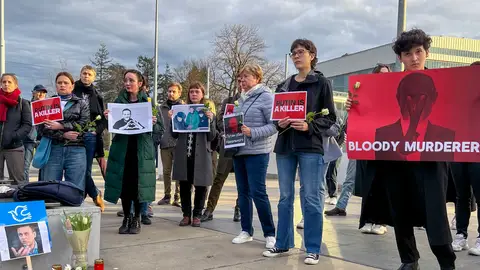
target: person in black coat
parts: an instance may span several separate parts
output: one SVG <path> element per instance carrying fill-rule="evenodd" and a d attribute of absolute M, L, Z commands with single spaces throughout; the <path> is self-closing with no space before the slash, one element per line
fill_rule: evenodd
<path fill-rule="evenodd" d="M 24 172 L 24 152 L 23 141 L 31 131 L 32 127 L 32 121 L 31 110 L 29 101 L 21 98 L 21 92 L 18 88 L 18 78 L 13 74 L 6 73 L 1 76 L 2 86 L 0 90 L 0 159 L 2 171 L 0 175 L 3 175 L 3 162 L 6 161 L 8 170 L 9 178 L 14 181 L 13 184 L 18 185 L 26 183 Z"/>
<path fill-rule="evenodd" d="M 402 264 L 398 270 L 419 269 L 419 253 L 417 249 L 414 233 L 414 227 L 425 227 L 431 249 L 436 256 L 441 269 L 455 269 L 455 262 L 456 258 L 451 245 L 452 239 L 448 221 L 446 206 L 446 197 L 448 181 L 449 166 L 447 162 L 407 161 L 376 160 L 376 172 L 375 176 L 385 180 L 385 187 L 381 193 L 387 193 L 387 200 L 380 203 L 389 205 L 391 218 L 387 224 L 394 226 L 397 245 Z M 425 32 L 419 29 L 414 29 L 399 35 L 393 46 L 393 50 L 408 71 L 424 70 L 429 48 L 432 40 Z M 416 135 L 411 131 L 407 130 L 406 135 Z M 348 101 L 347 107 L 351 106 L 351 100 Z"/>
<path fill-rule="evenodd" d="M 96 71 L 92 66 L 86 65 L 81 69 L 80 76 L 80 80 L 75 82 L 74 87 L 73 94 L 82 99 L 88 104 L 90 111 L 89 121 L 95 121 L 96 127 L 94 132 L 86 132 L 84 135 L 84 141 L 86 150 L 87 162 L 87 166 L 85 178 L 85 196 L 87 195 L 91 197 L 96 205 L 100 208 L 103 213 L 105 206 L 100 192 L 96 186 L 92 177 L 92 165 L 96 154 L 98 137 L 102 138 L 102 134 L 106 126 L 106 120 L 103 114 L 104 109 L 104 102 L 102 97 L 94 86 L 93 83 L 96 76 Z M 96 120 L 98 116 L 101 120 Z"/>

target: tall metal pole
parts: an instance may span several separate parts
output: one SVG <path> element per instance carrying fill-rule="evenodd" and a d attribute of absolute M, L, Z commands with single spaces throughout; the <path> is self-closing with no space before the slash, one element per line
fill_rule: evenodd
<path fill-rule="evenodd" d="M 158 105 L 157 104 L 158 94 L 158 18 L 159 6 L 159 2 L 160 1 L 156 0 L 155 15 L 155 37 L 154 66 L 155 66 L 154 73 L 154 86 L 153 90 L 154 96 L 152 100 L 154 106 Z"/>
<path fill-rule="evenodd" d="M 5 72 L 5 39 L 4 20 L 4 0 L 0 0 L 0 74 L 6 73 Z"/>
<path fill-rule="evenodd" d="M 399 0 L 398 11 L 397 33 L 397 38 L 402 32 L 406 31 L 406 18 L 407 0 Z M 403 65 L 398 58 L 396 60 L 395 71 L 403 71 L 404 68 Z"/>
<path fill-rule="evenodd" d="M 285 57 L 285 72 L 284 70 L 285 74 L 283 75 L 285 75 L 285 79 L 287 79 L 288 75 L 288 62 L 289 54 L 286 54 Z"/>
<path fill-rule="evenodd" d="M 206 89 L 207 87 L 206 92 L 206 97 L 209 98 L 210 88 L 210 65 L 208 65 L 207 68 L 207 80 L 206 84 L 207 82 Z"/>

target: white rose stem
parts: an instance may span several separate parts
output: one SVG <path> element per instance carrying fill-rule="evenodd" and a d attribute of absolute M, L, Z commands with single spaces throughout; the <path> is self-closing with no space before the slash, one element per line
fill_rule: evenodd
<path fill-rule="evenodd" d="M 27 267 L 28 270 L 33 270 L 32 261 L 30 256 L 28 256 L 24 259 L 26 259 Z"/>

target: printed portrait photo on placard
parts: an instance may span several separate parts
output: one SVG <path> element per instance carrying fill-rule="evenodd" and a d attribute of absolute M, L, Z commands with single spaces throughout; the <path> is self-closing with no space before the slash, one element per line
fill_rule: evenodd
<path fill-rule="evenodd" d="M 210 122 L 206 114 L 206 109 L 203 104 L 195 105 L 189 104 L 191 105 L 176 105 L 171 107 L 173 112 L 172 117 L 172 131 L 181 133 L 200 132 L 210 132 Z"/>
<path fill-rule="evenodd" d="M 153 127 L 152 122 L 152 109 L 150 103 L 124 104 L 108 103 L 108 109 L 110 110 L 109 117 L 109 131 L 113 133 L 124 134 L 138 134 L 142 133 L 151 132 Z"/>
<path fill-rule="evenodd" d="M 39 222 L 16 225 L 5 226 L 3 232 L 6 237 L 6 241 L 8 245 L 9 257 L 11 258 L 2 258 L 2 261 L 44 254 L 45 253 L 49 253 L 51 250 L 47 227 L 44 221 Z"/>

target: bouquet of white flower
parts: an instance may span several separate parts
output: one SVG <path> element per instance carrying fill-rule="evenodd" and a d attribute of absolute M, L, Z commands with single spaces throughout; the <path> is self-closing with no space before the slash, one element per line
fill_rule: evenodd
<path fill-rule="evenodd" d="M 63 227 L 67 238 L 71 246 L 73 251 L 72 258 L 72 268 L 76 270 L 87 270 L 88 268 L 87 250 L 92 223 L 92 218 L 90 214 L 78 213 L 66 214 L 64 211 L 64 215 L 62 218 Z"/>

